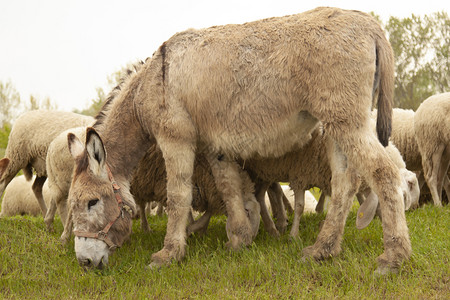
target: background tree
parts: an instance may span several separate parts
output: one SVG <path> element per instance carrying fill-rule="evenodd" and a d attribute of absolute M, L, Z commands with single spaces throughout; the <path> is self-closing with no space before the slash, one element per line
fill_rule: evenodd
<path fill-rule="evenodd" d="M 395 94 L 395 103 L 397 107 L 408 108 L 416 110 L 420 103 L 431 95 L 444 92 L 449 91 L 450 73 L 449 47 L 450 43 L 450 20 L 447 13 L 443 12 L 439 12 L 430 15 L 426 15 L 422 17 L 414 15 L 408 18 L 401 19 L 394 17 L 390 17 L 388 22 L 385 27 L 394 52 L 396 63 Z"/>
<path fill-rule="evenodd" d="M 0 82 L 0 123 L 1 127 L 7 125 L 11 125 L 11 121 L 15 119 L 20 113 L 21 100 L 19 94 L 14 87 L 12 83 L 9 81 L 5 83 Z"/>

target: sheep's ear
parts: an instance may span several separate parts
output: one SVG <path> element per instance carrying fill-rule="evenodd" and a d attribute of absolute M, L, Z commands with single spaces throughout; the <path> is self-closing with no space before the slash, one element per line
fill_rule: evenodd
<path fill-rule="evenodd" d="M 68 139 L 68 144 L 69 150 L 71 154 L 74 159 L 78 157 L 84 153 L 85 148 L 81 141 L 72 133 L 68 133 L 67 137 Z"/>
<path fill-rule="evenodd" d="M 358 210 L 357 214 L 356 225 L 357 229 L 362 229 L 368 226 L 374 217 L 375 216 L 378 205 L 378 198 L 376 194 L 372 191 L 366 198 L 365 200 Z"/>
<path fill-rule="evenodd" d="M 90 168 L 94 174 L 101 176 L 107 176 L 106 165 L 106 151 L 104 147 L 103 143 L 98 133 L 92 127 L 88 127 L 86 134 L 86 149 L 88 154 L 89 160 L 89 164 Z"/>
<path fill-rule="evenodd" d="M 0 179 L 1 179 L 9 164 L 10 160 L 8 158 L 4 158 L 0 160 Z"/>

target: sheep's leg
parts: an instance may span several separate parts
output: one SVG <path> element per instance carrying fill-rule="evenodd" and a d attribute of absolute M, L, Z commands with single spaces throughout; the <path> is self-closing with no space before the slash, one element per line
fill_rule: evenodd
<path fill-rule="evenodd" d="M 276 227 L 280 233 L 284 233 L 286 231 L 288 220 L 282 198 L 283 192 L 279 184 L 275 183 L 270 185 L 267 191 L 272 208 L 274 212 L 274 216 L 276 219 L 275 223 Z"/>
<path fill-rule="evenodd" d="M 67 244 L 68 241 L 72 232 L 73 223 L 72 221 L 73 217 L 72 210 L 71 206 L 69 206 L 69 210 L 68 212 L 66 221 L 64 225 L 64 230 L 60 238 L 60 240 L 63 245 Z"/>
<path fill-rule="evenodd" d="M 15 176 L 20 170 L 22 168 L 17 168 L 15 167 L 13 162 L 10 161 L 10 159 L 6 158 L 0 159 L 0 198 L 2 197 L 3 193 L 7 186 Z M 28 177 L 27 180 L 29 180 Z"/>
<path fill-rule="evenodd" d="M 54 231 L 53 223 L 55 215 L 57 208 L 56 201 L 54 197 L 52 197 L 50 201 L 50 205 L 44 218 L 44 223 L 45 221 L 47 231 L 52 232 Z M 63 225 L 65 224 L 63 221 Z"/>
<path fill-rule="evenodd" d="M 446 175 L 444 179 L 444 188 L 447 196 L 447 200 L 448 198 L 450 202 L 450 180 L 448 175 Z"/>
<path fill-rule="evenodd" d="M 364 193 L 358 192 L 356 195 L 357 200 L 360 205 L 361 206 L 365 201 L 365 197 L 366 199 L 365 195 L 362 194 Z"/>
<path fill-rule="evenodd" d="M 447 145 L 444 150 L 441 159 L 439 166 L 439 169 L 437 179 L 437 190 L 440 197 L 440 202 L 442 205 L 442 188 L 447 186 L 448 185 L 444 183 L 447 178 L 447 174 L 450 166 L 450 145 Z M 449 195 L 448 192 L 447 187 L 446 189 L 447 196 Z"/>
<path fill-rule="evenodd" d="M 272 218 L 269 213 L 265 202 L 265 194 L 267 189 L 269 185 L 268 183 L 260 183 L 255 185 L 255 196 L 260 206 L 260 212 L 264 227 L 267 232 L 271 235 L 275 237 L 279 237 L 281 235 L 280 234 L 276 228 L 275 223 L 274 223 Z"/>
<path fill-rule="evenodd" d="M 281 193 L 282 197 L 282 200 L 286 210 L 287 214 L 292 215 L 294 212 L 294 210 L 290 202 L 284 193 L 283 190 L 281 190 L 282 194 Z"/>
<path fill-rule="evenodd" d="M 44 200 L 43 197 L 42 189 L 47 177 L 43 176 L 39 176 L 41 177 L 36 177 L 32 187 L 33 192 L 38 202 L 41 209 L 42 215 L 45 216 L 47 212 L 47 208 Z"/>
<path fill-rule="evenodd" d="M 227 211 L 228 218 L 227 223 L 229 236 L 229 241 L 226 246 L 231 249 L 238 249 L 245 245 L 250 245 L 252 241 L 252 228 L 244 206 L 242 191 L 242 184 L 238 164 L 234 161 L 222 155 L 218 156 L 212 153 L 207 155 L 208 161 L 211 167 L 212 173 L 217 187 L 224 201 Z"/>
<path fill-rule="evenodd" d="M 439 193 L 438 184 L 439 186 L 439 171 L 441 164 L 441 158 L 443 154 L 445 147 L 444 145 L 440 145 L 433 154 L 429 157 L 423 157 L 422 160 L 424 175 L 425 178 L 431 193 L 434 205 L 441 206 L 441 193 Z"/>
<path fill-rule="evenodd" d="M 192 234 L 193 233 L 197 233 L 197 232 L 201 235 L 205 234 L 211 218 L 212 214 L 208 209 L 199 219 L 193 221 L 192 223 L 188 225 L 187 230 L 187 234 L 188 236 Z"/>
<path fill-rule="evenodd" d="M 281 186 L 278 182 L 273 182 L 269 188 L 275 192 L 277 196 L 278 199 L 281 199 L 284 206 L 285 211 L 289 214 L 293 214 L 294 212 L 294 210 L 291 204 L 285 194 Z"/>
<path fill-rule="evenodd" d="M 361 128 L 346 128 L 333 136 L 341 147 L 351 163 L 357 170 L 367 181 L 369 185 L 375 192 L 379 199 L 382 218 L 384 249 L 384 253 L 378 257 L 378 273 L 385 273 L 393 271 L 397 271 L 402 261 L 408 259 L 411 254 L 411 245 L 405 216 L 404 203 L 401 187 L 401 179 L 399 170 L 392 161 L 383 147 L 369 128 L 359 127 Z M 333 128 L 329 128 L 330 134 L 334 133 Z"/>
<path fill-rule="evenodd" d="M 419 186 L 419 189 L 422 190 L 422 188 L 425 182 L 424 173 L 421 171 L 417 172 L 416 173 Z"/>
<path fill-rule="evenodd" d="M 329 143 L 330 166 L 332 171 L 331 188 L 332 186 L 331 200 L 325 220 L 314 245 L 305 248 L 303 251 L 304 256 L 319 260 L 335 256 L 341 252 L 341 243 L 345 225 L 345 221 L 352 205 L 354 195 L 355 195 L 359 186 L 359 179 L 355 171 L 348 165 L 346 157 L 337 145 L 333 143 Z"/>
<path fill-rule="evenodd" d="M 142 231 L 147 233 L 151 232 L 151 230 L 148 223 L 146 212 L 146 205 L 147 203 L 143 201 L 139 201 L 138 205 L 139 207 L 139 212 L 141 225 L 141 229 Z"/>
<path fill-rule="evenodd" d="M 294 212 L 294 217 L 290 234 L 291 237 L 294 238 L 298 237 L 300 219 L 302 214 L 303 214 L 305 204 L 305 200 L 304 195 L 305 197 L 305 191 L 303 190 L 297 190 L 297 188 L 294 192 L 295 197 Z"/>
<path fill-rule="evenodd" d="M 180 261 L 185 255 L 186 245 L 186 237 L 189 214 L 191 210 L 192 200 L 192 189 L 191 180 L 193 172 L 195 153 L 195 149 L 194 145 L 187 143 L 182 143 L 188 139 L 185 135 L 178 138 L 162 138 L 158 139 L 158 143 L 162 151 L 165 161 L 167 176 L 167 212 L 168 218 L 166 232 L 163 249 L 153 254 L 150 268 L 157 267 L 171 263 L 172 260 Z M 189 129 L 185 126 L 182 126 L 183 129 Z M 177 132 L 177 129 L 172 132 Z"/>
<path fill-rule="evenodd" d="M 321 194 L 319 198 L 318 204 L 316 206 L 315 211 L 318 213 L 322 213 L 324 209 L 324 206 L 326 198 L 326 193 L 323 191 L 321 191 Z"/>
<path fill-rule="evenodd" d="M 164 207 L 162 202 L 158 202 L 157 207 L 156 215 L 158 216 L 162 216 L 164 211 Z"/>
<path fill-rule="evenodd" d="M 68 211 L 67 206 L 67 202 L 68 194 L 66 194 L 60 198 L 58 199 L 61 200 L 57 202 L 57 209 L 61 219 L 62 223 L 65 224 L 67 219 Z"/>

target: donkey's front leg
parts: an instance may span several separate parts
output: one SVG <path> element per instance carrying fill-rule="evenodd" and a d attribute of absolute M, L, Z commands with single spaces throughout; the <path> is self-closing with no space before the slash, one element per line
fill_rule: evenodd
<path fill-rule="evenodd" d="M 173 260 L 180 261 L 185 255 L 187 227 L 192 201 L 192 191 L 191 178 L 193 173 L 193 169 L 195 154 L 194 147 L 190 144 L 172 141 L 160 140 L 158 142 L 162 151 L 165 161 L 167 176 L 167 211 L 168 219 L 165 239 L 163 249 L 152 255 L 152 262 L 149 267 L 158 267 L 169 264 Z"/>

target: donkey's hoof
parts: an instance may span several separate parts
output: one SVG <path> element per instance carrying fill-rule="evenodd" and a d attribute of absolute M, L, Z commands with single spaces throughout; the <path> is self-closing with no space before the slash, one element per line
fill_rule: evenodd
<path fill-rule="evenodd" d="M 379 266 L 375 272 L 374 271 L 375 276 L 385 276 L 391 274 L 398 274 L 399 270 L 397 267 L 388 266 L 384 265 L 386 266 Z"/>
<path fill-rule="evenodd" d="M 275 228 L 271 228 L 266 231 L 270 234 L 268 235 L 271 235 L 272 237 L 279 238 L 281 236 L 279 231 Z"/>
<path fill-rule="evenodd" d="M 55 231 L 54 227 L 52 223 L 48 223 L 47 222 L 46 227 L 47 232 L 52 233 L 56 232 Z"/>
<path fill-rule="evenodd" d="M 150 265 L 149 264 L 149 268 L 154 269 L 158 269 L 164 266 L 167 266 L 171 264 L 175 259 L 170 253 L 167 249 L 162 249 L 151 256 L 152 261 Z"/>

